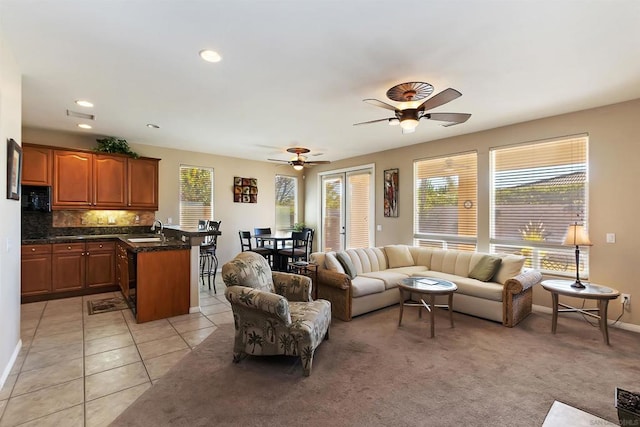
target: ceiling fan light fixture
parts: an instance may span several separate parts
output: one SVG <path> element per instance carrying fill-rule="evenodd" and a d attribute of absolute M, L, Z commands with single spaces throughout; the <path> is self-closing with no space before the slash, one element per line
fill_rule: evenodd
<path fill-rule="evenodd" d="M 409 130 L 413 130 L 417 127 L 419 122 L 416 119 L 412 118 L 405 118 L 407 119 L 400 120 L 400 125 L 402 129 Z"/>
<path fill-rule="evenodd" d="M 399 119 L 395 118 L 391 118 L 389 119 L 388 120 L 388 125 L 392 126 L 396 126 L 400 124 L 400 123 Z"/>

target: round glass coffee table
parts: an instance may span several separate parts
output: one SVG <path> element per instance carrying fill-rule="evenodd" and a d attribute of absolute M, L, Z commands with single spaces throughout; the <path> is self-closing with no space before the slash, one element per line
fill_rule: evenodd
<path fill-rule="evenodd" d="M 424 307 L 430 312 L 431 336 L 433 338 L 435 334 L 435 320 L 434 307 L 446 307 L 449 311 L 450 322 L 452 329 L 454 326 L 452 309 L 453 303 L 453 294 L 457 289 L 457 285 L 449 281 L 441 279 L 429 277 L 411 277 L 406 279 L 402 279 L 398 284 L 398 288 L 400 293 L 400 308 L 399 321 L 398 325 L 401 326 L 404 306 L 409 306 L 420 307 L 419 316 L 421 317 L 421 308 Z M 448 305 L 435 305 L 435 297 L 440 295 L 448 295 Z M 421 298 L 419 302 L 408 299 L 411 294 L 420 294 L 426 296 L 428 303 Z"/>

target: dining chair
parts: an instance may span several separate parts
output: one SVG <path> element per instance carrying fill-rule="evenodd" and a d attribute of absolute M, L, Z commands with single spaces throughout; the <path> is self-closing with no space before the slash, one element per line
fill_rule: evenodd
<path fill-rule="evenodd" d="M 304 232 L 308 232 L 309 234 L 309 238 L 307 256 L 307 260 L 309 260 L 312 252 L 313 252 L 313 242 L 315 233 L 315 229 L 306 227 L 301 230 Z"/>
<path fill-rule="evenodd" d="M 292 232 L 291 236 L 292 246 L 279 250 L 278 253 L 280 256 L 290 258 L 294 262 L 302 260 L 304 261 L 308 261 L 309 239 L 310 232 L 306 231 L 302 231 L 298 232 Z"/>
<path fill-rule="evenodd" d="M 269 244 L 265 244 L 264 240 L 260 239 L 259 236 L 262 235 L 268 235 L 272 234 L 271 227 L 266 227 L 268 228 L 254 228 L 254 234 L 256 245 L 256 247 L 266 248 L 272 251 L 275 249 L 273 245 Z"/>
<path fill-rule="evenodd" d="M 259 247 L 253 248 L 251 241 L 251 233 L 248 231 L 244 231 L 240 230 L 239 235 L 241 247 L 241 252 L 251 251 L 259 254 L 266 258 L 271 266 L 273 255 L 273 250 L 263 247 Z"/>
<path fill-rule="evenodd" d="M 204 241 L 200 246 L 200 262 L 202 283 L 204 286 L 204 278 L 206 273 L 209 291 L 211 288 L 211 277 L 213 273 L 213 287 L 214 293 L 217 293 L 215 281 L 217 270 L 219 264 L 216 252 L 217 246 L 217 235 L 206 235 Z M 221 221 L 207 221 L 206 226 L 206 231 L 219 231 Z"/>

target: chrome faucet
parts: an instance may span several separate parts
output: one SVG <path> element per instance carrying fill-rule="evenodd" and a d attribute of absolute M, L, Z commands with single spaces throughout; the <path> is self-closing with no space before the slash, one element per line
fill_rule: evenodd
<path fill-rule="evenodd" d="M 160 220 L 156 219 L 155 219 L 151 227 L 151 231 L 156 231 L 156 224 L 160 224 L 159 225 L 160 228 L 158 234 L 164 235 L 163 234 L 163 224 Z"/>

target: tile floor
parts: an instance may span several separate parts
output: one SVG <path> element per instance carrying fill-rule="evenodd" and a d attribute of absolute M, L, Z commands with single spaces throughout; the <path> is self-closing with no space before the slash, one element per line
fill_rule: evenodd
<path fill-rule="evenodd" d="M 136 323 L 130 310 L 88 315 L 87 300 L 111 297 L 120 293 L 108 293 L 21 305 L 21 335 L 23 346 L 11 373 L 0 392 L 0 426 L 106 426 L 146 390 L 220 325 L 233 322 L 231 308 L 219 289 L 224 289 L 223 283 L 217 283 L 218 294 L 201 287 L 201 312 L 140 324 Z"/>

